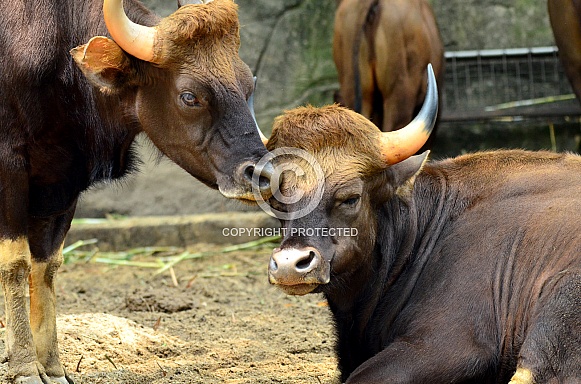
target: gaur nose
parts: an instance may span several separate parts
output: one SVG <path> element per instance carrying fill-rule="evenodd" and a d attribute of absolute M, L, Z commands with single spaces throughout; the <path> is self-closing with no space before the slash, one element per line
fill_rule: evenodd
<path fill-rule="evenodd" d="M 317 249 L 310 247 L 307 247 L 298 249 L 294 248 L 286 249 L 275 249 L 271 257 L 269 265 L 269 273 L 276 279 L 287 279 L 292 276 L 304 276 L 318 267 L 321 260 L 321 255 Z M 319 281 L 319 283 L 328 283 L 328 281 Z"/>
<path fill-rule="evenodd" d="M 259 169 L 260 173 L 258 175 L 254 175 L 257 171 L 255 163 L 247 163 L 242 165 L 241 170 L 244 180 L 249 183 L 255 184 L 257 179 L 257 185 L 262 196 L 270 197 L 271 193 L 271 188 L 270 181 L 273 176 L 274 172 L 274 167 L 271 162 L 267 162 L 264 166 Z"/>

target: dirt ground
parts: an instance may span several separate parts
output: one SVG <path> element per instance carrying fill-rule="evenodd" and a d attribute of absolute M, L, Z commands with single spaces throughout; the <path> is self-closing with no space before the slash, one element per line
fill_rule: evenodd
<path fill-rule="evenodd" d="M 296 297 L 287 296 L 267 283 L 266 270 L 270 249 L 262 249 L 230 253 L 179 262 L 171 271 L 156 275 L 155 269 L 130 266 L 115 266 L 94 262 L 76 262 L 61 266 L 57 283 L 59 340 L 62 360 L 69 374 L 77 384 L 118 384 L 243 383 L 334 384 L 339 382 L 334 353 L 335 338 L 328 308 L 323 297 L 319 295 Z M 196 245 L 195 251 L 217 249 L 215 245 Z M 6 363 L 0 366 L 0 379 L 6 372 Z"/>

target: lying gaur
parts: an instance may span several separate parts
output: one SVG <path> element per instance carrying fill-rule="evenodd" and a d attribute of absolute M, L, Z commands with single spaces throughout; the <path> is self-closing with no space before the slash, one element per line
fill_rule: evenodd
<path fill-rule="evenodd" d="M 273 251 L 268 270 L 269 281 L 287 293 L 297 295 L 320 291 L 326 297 L 336 326 L 338 358 L 342 381 L 349 383 L 532 383 L 581 383 L 581 175 L 580 155 L 506 150 L 476 153 L 436 162 L 427 162 L 427 154 L 413 155 L 427 139 L 436 114 L 437 98 L 434 76 L 430 73 L 427 97 L 418 117 L 402 130 L 384 133 L 362 116 L 338 106 L 295 108 L 276 119 L 267 149 L 298 148 L 315 158 L 321 178 L 304 157 L 280 156 L 274 159 L 276 169 L 285 165 L 279 194 L 287 199 L 270 198 L 269 206 L 281 216 L 285 235 L 279 248 Z M 313 228 L 353 228 L 354 236 L 317 236 Z M 307 214 L 303 209 L 316 190 L 320 191 L 318 204 Z"/>

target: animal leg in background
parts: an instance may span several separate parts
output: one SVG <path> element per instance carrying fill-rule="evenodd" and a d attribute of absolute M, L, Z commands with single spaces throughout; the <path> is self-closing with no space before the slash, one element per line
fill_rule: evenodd
<path fill-rule="evenodd" d="M 382 131 L 387 132 L 399 129 L 403 127 L 410 122 L 413 118 L 415 104 L 414 95 L 409 92 L 409 89 L 402 85 L 396 85 L 396 89 L 401 88 L 396 91 L 397 95 L 392 94 L 382 100 L 383 116 L 382 126 L 379 127 Z M 406 97 L 395 97 L 393 96 L 401 95 L 407 93 Z"/>
<path fill-rule="evenodd" d="M 581 102 L 581 21 L 579 17 L 581 14 L 578 1 L 572 1 L 548 0 L 548 11 L 555 42 L 559 49 L 559 58 L 569 81 L 578 100 Z"/>

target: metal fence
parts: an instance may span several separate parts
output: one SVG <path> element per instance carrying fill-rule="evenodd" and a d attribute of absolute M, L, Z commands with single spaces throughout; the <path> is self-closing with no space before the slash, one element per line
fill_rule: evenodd
<path fill-rule="evenodd" d="M 540 47 L 536 48 L 507 49 L 447 52 L 442 110 L 442 121 L 466 121 L 487 120 L 513 116 L 528 118 L 570 116 L 581 116 L 581 108 L 575 97 L 558 58 L 558 51 L 556 47 Z"/>

